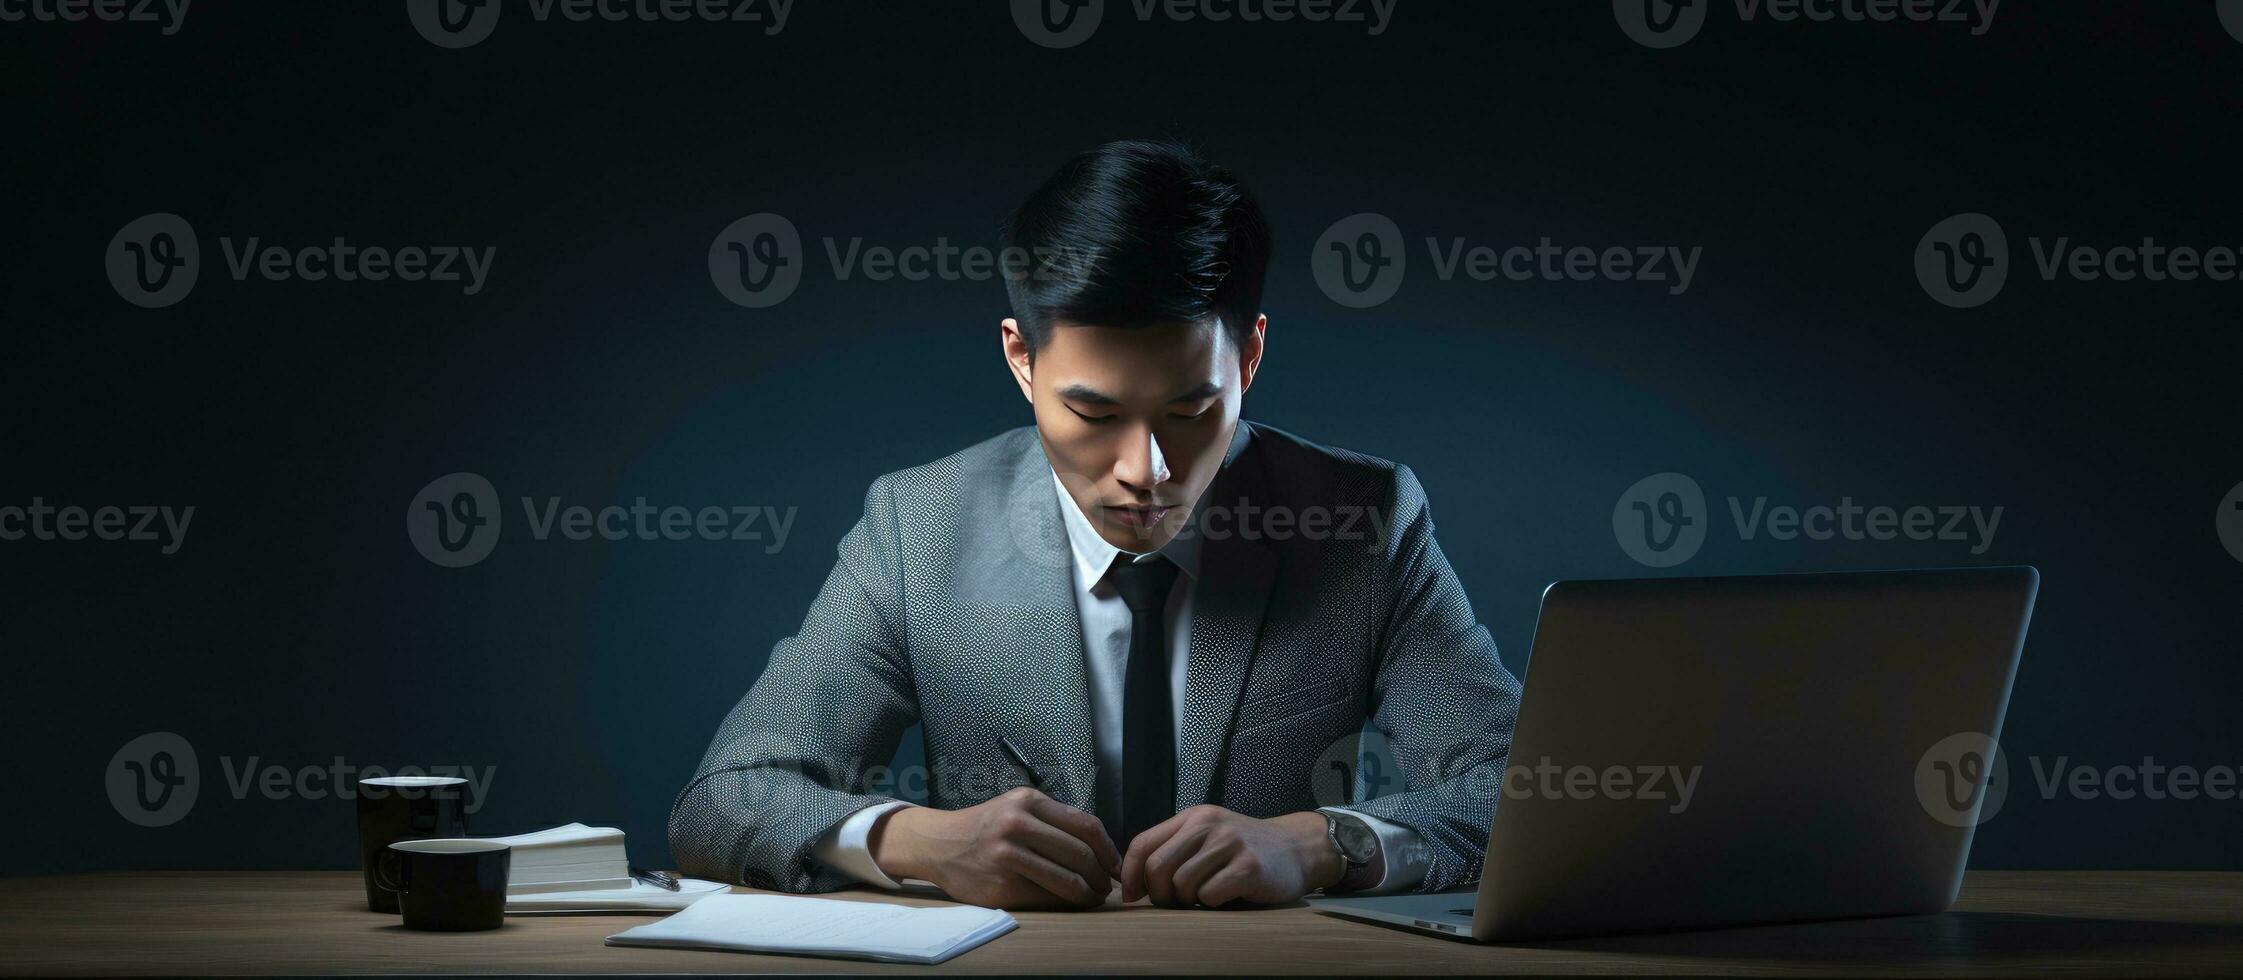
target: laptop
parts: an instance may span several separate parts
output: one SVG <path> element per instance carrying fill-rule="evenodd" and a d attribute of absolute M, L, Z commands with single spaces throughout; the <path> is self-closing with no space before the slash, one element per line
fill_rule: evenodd
<path fill-rule="evenodd" d="M 1477 890 L 1397 896 L 1312 898 L 1322 912 L 1460 939 L 1509 941 L 1936 912 L 1949 908 L 1959 889 L 1975 825 L 1999 803 L 2008 778 L 1996 745 L 2040 580 L 2030 566 L 1739 577 L 1557 582 L 1544 591 L 1509 760 L 1499 790 L 1487 785 L 1495 813 Z"/>

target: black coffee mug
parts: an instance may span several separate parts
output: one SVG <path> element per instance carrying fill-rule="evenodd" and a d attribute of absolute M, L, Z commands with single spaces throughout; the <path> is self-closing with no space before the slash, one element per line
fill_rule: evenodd
<path fill-rule="evenodd" d="M 376 862 L 388 844 L 404 840 L 466 837 L 468 833 L 465 797 L 467 781 L 459 777 L 406 776 L 363 779 L 357 785 L 358 834 L 368 906 L 371 911 L 394 914 L 400 912 L 396 893 L 380 888 L 375 877 Z"/>
<path fill-rule="evenodd" d="M 406 928 L 439 931 L 471 931 L 495 929 L 503 925 L 511 847 L 493 840 L 439 839 L 396 842 L 387 846 L 377 861 L 376 878 L 381 887 L 398 895 Z"/>

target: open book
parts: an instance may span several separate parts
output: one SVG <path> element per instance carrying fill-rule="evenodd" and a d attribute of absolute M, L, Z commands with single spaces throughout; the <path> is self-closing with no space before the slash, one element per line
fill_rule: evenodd
<path fill-rule="evenodd" d="M 941 963 L 1018 927 L 1015 919 L 1005 911 L 965 905 L 920 908 L 893 904 L 760 894 L 719 894 L 704 898 L 672 916 L 608 937 L 608 945 L 790 954 L 922 964 Z"/>

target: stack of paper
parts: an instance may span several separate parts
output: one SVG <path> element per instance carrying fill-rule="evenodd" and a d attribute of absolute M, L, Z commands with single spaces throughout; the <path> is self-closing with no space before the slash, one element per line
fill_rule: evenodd
<path fill-rule="evenodd" d="M 672 916 L 607 937 L 610 945 L 809 955 L 921 964 L 938 964 L 1017 928 L 1017 921 L 1004 911 L 973 906 L 914 907 L 890 904 L 771 895 L 723 894 L 705 897 Z"/>
<path fill-rule="evenodd" d="M 508 896 L 553 892 L 575 892 L 598 889 L 628 889 L 632 887 L 623 831 L 617 829 L 589 827 L 578 822 L 536 832 L 492 839 L 511 846 Z"/>

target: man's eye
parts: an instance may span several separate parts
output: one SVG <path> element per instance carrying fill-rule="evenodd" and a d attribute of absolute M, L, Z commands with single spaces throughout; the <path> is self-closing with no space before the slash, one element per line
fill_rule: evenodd
<path fill-rule="evenodd" d="M 1093 416 L 1087 415 L 1069 405 L 1068 410 L 1084 421 L 1094 424 L 1101 424 L 1110 422 L 1117 416 L 1113 415 Z"/>
<path fill-rule="evenodd" d="M 1179 420 L 1195 420 L 1204 417 L 1214 406 L 1211 404 L 1195 412 L 1187 414 L 1179 413 L 1171 413 L 1170 417 Z"/>

